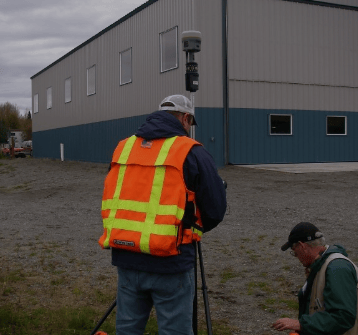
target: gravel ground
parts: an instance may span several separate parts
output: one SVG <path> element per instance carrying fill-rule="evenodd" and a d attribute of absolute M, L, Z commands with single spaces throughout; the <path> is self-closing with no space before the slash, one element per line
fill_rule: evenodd
<path fill-rule="evenodd" d="M 227 194 L 228 208 L 224 221 L 214 230 L 206 234 L 201 242 L 213 324 L 222 322 L 232 329 L 232 334 L 280 334 L 269 327 L 275 320 L 283 316 L 293 317 L 297 315 L 296 293 L 305 280 L 302 266 L 288 253 L 280 252 L 280 246 L 285 242 L 292 227 L 300 221 L 309 221 L 317 225 L 325 234 L 328 243 L 339 243 L 346 247 L 352 260 L 358 262 L 358 248 L 355 237 L 357 232 L 358 172 L 340 172 L 295 174 L 233 166 L 228 166 L 218 171 L 228 184 Z M 116 285 L 116 273 L 110 262 L 110 252 L 101 250 L 97 241 L 102 232 L 100 210 L 103 182 L 109 165 L 80 162 L 63 162 L 54 160 L 28 158 L 24 159 L 0 160 L 0 283 L 0 304 L 14 304 L 19 308 L 26 308 L 92 305 L 102 310 L 114 300 Z M 199 290 L 199 317 L 203 320 L 204 306 Z M 15 273 L 19 280 L 11 280 Z"/>

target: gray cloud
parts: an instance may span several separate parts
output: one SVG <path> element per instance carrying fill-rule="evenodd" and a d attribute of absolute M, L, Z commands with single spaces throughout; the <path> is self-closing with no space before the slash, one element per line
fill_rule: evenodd
<path fill-rule="evenodd" d="M 0 62 L 0 103 L 10 102 L 17 105 L 22 112 L 31 108 L 31 82 L 30 77 L 113 23 L 131 11 L 145 2 L 145 0 L 18 0 L 0 0 L 0 39 L 1 43 Z"/>

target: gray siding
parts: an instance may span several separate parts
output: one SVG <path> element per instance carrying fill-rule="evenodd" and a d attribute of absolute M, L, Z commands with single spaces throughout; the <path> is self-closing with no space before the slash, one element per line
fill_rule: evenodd
<path fill-rule="evenodd" d="M 243 1 L 229 0 L 229 75 L 230 91 L 229 95 L 231 108 L 249 108 L 278 109 L 358 111 L 358 42 L 358 11 L 316 6 L 302 3 L 272 0 L 249 0 Z"/>
<path fill-rule="evenodd" d="M 223 104 L 222 60 L 222 0 L 194 0 L 196 6 L 195 13 L 195 18 L 194 29 L 199 30 L 202 34 L 202 41 L 201 52 L 196 56 L 199 66 L 199 89 L 195 95 L 195 103 L 197 107 L 222 108 Z M 185 69 L 183 67 L 182 74 L 184 76 Z"/>
<path fill-rule="evenodd" d="M 59 157 L 59 144 L 64 142 L 68 159 L 100 161 L 108 161 L 117 142 L 135 131 L 146 115 L 157 109 L 159 103 L 164 96 L 177 93 L 189 96 L 184 83 L 185 57 L 181 44 L 181 33 L 186 30 L 199 30 L 202 34 L 202 51 L 195 57 L 199 64 L 200 88 L 195 95 L 196 114 L 200 127 L 196 131 L 196 138 L 205 145 L 220 167 L 226 162 L 236 164 L 252 163 L 342 161 L 358 160 L 357 144 L 358 110 L 358 11 L 356 0 L 309 1 L 301 0 L 228 0 L 228 74 L 229 106 L 226 110 L 223 91 L 223 0 L 150 0 L 140 8 L 98 34 L 33 77 L 32 94 L 39 94 L 39 113 L 33 115 L 34 153 L 36 157 Z M 160 52 L 159 33 L 178 26 L 178 42 L 179 68 L 160 74 Z M 271 136 L 269 130 L 269 114 L 292 114 L 292 136 Z M 132 83 L 119 86 L 119 53 L 132 47 Z M 347 116 L 348 135 L 326 136 L 326 118 L 330 115 Z M 96 64 L 96 95 L 87 96 L 86 69 Z M 72 102 L 64 104 L 64 82 L 67 77 L 72 77 Z M 52 109 L 46 110 L 46 90 L 52 86 Z"/>
<path fill-rule="evenodd" d="M 178 93 L 185 93 L 184 78 L 184 54 L 181 50 L 181 43 L 178 43 L 179 51 L 179 68 L 165 73 L 160 73 L 159 38 L 160 33 L 178 25 L 178 37 L 180 42 L 182 31 L 191 29 L 191 12 L 192 0 L 173 0 L 169 1 L 161 0 L 152 4 L 133 16 L 111 29 L 37 76 L 32 79 L 32 95 L 39 93 L 39 113 L 34 114 L 33 121 L 34 131 L 39 131 L 58 128 L 147 114 L 157 109 L 160 101 L 166 95 Z M 132 83 L 123 86 L 119 86 L 119 53 L 132 46 Z M 96 64 L 96 94 L 88 97 L 86 93 L 86 68 Z M 72 102 L 64 104 L 64 82 L 67 77 L 72 77 Z M 53 106 L 51 110 L 46 110 L 46 88 L 53 86 Z"/>

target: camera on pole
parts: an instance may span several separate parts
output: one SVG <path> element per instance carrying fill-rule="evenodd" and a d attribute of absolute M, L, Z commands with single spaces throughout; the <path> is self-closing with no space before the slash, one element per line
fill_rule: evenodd
<path fill-rule="evenodd" d="M 182 40 L 183 50 L 186 54 L 186 69 L 185 78 L 186 90 L 192 92 L 196 92 L 199 88 L 199 80 L 198 65 L 195 61 L 195 56 L 193 55 L 197 52 L 200 52 L 201 48 L 201 33 L 198 31 L 184 31 L 182 34 Z"/>

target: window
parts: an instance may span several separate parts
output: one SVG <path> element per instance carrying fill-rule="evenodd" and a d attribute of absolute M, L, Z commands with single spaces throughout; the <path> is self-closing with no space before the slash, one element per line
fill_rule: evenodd
<path fill-rule="evenodd" d="M 160 43 L 161 65 L 161 72 L 163 72 L 178 68 L 178 26 L 160 34 Z"/>
<path fill-rule="evenodd" d="M 345 116 L 327 116 L 327 135 L 347 135 L 347 117 Z"/>
<path fill-rule="evenodd" d="M 52 107 L 52 87 L 49 87 L 47 90 L 47 109 L 51 109 Z"/>
<path fill-rule="evenodd" d="M 280 115 L 271 114 L 270 117 L 270 135 L 292 135 L 292 115 L 288 115 L 278 114 Z"/>
<path fill-rule="evenodd" d="M 127 84 L 132 82 L 132 49 L 130 48 L 120 53 L 120 85 L 122 85 Z"/>
<path fill-rule="evenodd" d="M 96 93 L 96 67 L 94 64 L 93 66 L 87 69 L 87 96 L 92 95 Z"/>
<path fill-rule="evenodd" d="M 35 94 L 33 99 L 33 103 L 34 107 L 33 106 L 34 110 L 34 113 L 38 113 L 39 112 L 38 105 L 39 95 L 37 94 Z"/>
<path fill-rule="evenodd" d="M 71 102 L 72 98 L 71 85 L 71 77 L 65 80 L 65 103 Z"/>

